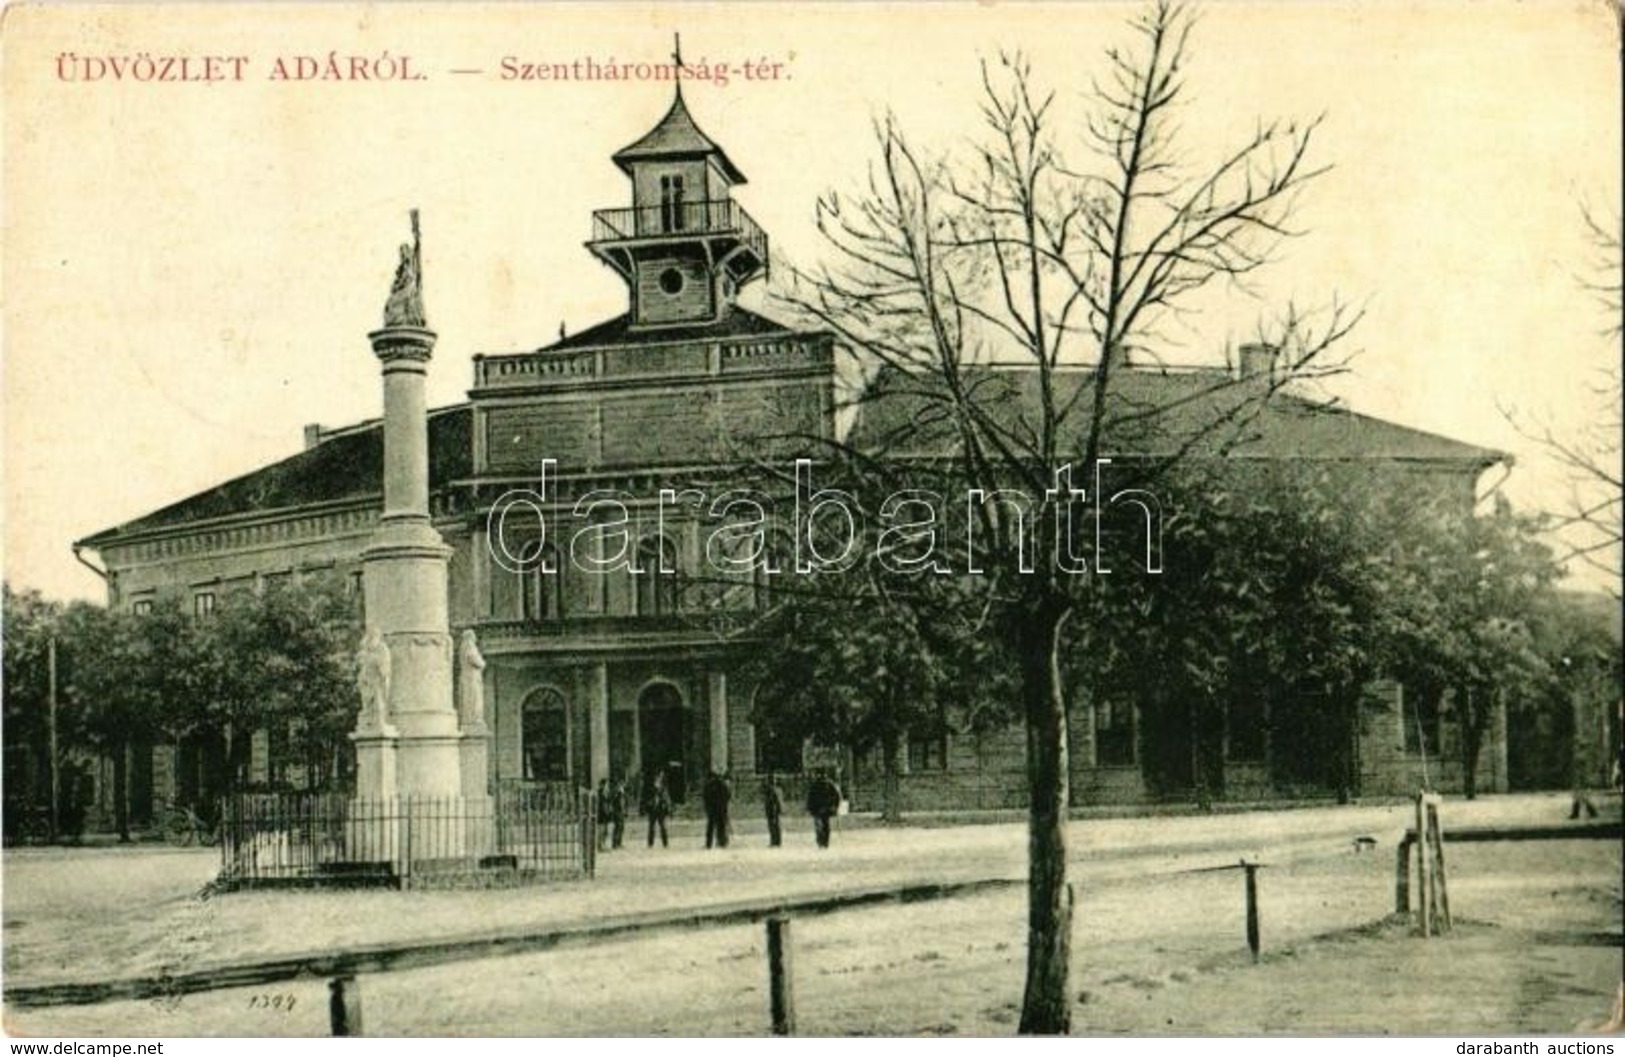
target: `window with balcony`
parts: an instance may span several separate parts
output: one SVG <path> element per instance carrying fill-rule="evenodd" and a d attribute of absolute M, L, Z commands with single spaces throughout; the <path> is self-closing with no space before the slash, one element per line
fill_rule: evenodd
<path fill-rule="evenodd" d="M 534 566 L 518 574 L 521 580 L 520 598 L 522 619 L 529 621 L 556 619 L 562 616 L 562 570 L 555 546 L 549 542 L 542 548 L 539 559 Z"/>
<path fill-rule="evenodd" d="M 661 232 L 677 232 L 685 229 L 684 200 L 684 179 L 682 175 L 672 174 L 660 176 L 661 207 Z"/>

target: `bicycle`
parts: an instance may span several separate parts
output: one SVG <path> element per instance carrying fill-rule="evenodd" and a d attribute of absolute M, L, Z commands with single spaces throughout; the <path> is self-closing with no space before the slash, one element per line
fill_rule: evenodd
<path fill-rule="evenodd" d="M 188 847 L 196 845 L 213 846 L 219 841 L 217 828 L 207 823 L 188 806 L 180 804 L 171 804 L 166 808 L 161 825 L 161 830 L 167 843 L 175 846 Z"/>

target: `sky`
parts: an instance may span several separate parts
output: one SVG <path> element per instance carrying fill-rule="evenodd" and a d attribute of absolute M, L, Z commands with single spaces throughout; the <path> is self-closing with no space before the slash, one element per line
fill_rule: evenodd
<path fill-rule="evenodd" d="M 345 425 L 379 414 L 382 388 L 365 335 L 378 325 L 411 207 L 422 210 L 426 307 L 439 341 L 428 382 L 432 405 L 463 400 L 474 354 L 532 349 L 624 310 L 621 282 L 583 249 L 593 209 L 629 205 L 630 187 L 609 156 L 650 129 L 671 102 L 667 82 L 523 79 L 525 64 L 667 62 L 676 31 L 690 66 L 729 66 L 729 82 L 690 82 L 689 110 L 750 179 L 735 196 L 772 237 L 775 253 L 805 265 L 826 253 L 812 222 L 820 194 L 860 189 L 874 152 L 872 119 L 890 109 L 915 142 L 932 151 L 961 151 L 977 131 L 978 60 L 1022 49 L 1068 122 L 1084 112 L 1091 77 L 1136 4 L 593 5 L 338 4 L 9 6 L 0 25 L 4 86 L 3 253 L 4 577 L 60 598 L 102 596 L 100 579 L 75 561 L 70 543 L 300 450 L 303 424 Z M 1514 454 L 1507 493 L 1526 507 L 1560 502 L 1565 482 L 1505 412 L 1577 431 L 1603 416 L 1593 387 L 1620 352 L 1591 293 L 1582 203 L 1608 214 L 1621 202 L 1621 95 L 1618 29 L 1611 6 L 1598 2 L 1212 2 L 1192 38 L 1182 136 L 1192 161 L 1214 158 L 1263 118 L 1324 116 L 1314 156 L 1331 167 L 1302 200 L 1292 240 L 1258 292 L 1203 306 L 1167 358 L 1210 362 L 1288 299 L 1316 305 L 1337 296 L 1367 311 L 1349 343 L 1354 369 L 1329 390 L 1353 409 Z M 409 71 L 410 80 L 296 80 L 299 56 Z M 212 54 L 220 81 L 137 79 L 200 71 Z"/>

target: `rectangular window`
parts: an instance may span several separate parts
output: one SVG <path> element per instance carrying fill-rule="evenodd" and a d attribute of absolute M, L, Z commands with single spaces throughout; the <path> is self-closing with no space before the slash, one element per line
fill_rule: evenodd
<path fill-rule="evenodd" d="M 929 735 L 910 735 L 908 742 L 908 759 L 910 772 L 937 770 L 945 770 L 947 765 L 947 738 L 945 734 L 938 733 Z"/>
<path fill-rule="evenodd" d="M 1440 720 L 1442 692 L 1431 692 L 1419 689 L 1415 692 L 1407 692 L 1402 695 L 1402 713 L 1404 724 L 1404 747 L 1407 752 L 1435 755 L 1440 754 L 1441 734 Z"/>
<path fill-rule="evenodd" d="M 153 608 L 153 600 L 150 598 L 140 598 L 133 601 L 131 607 L 131 612 L 136 615 L 146 615 L 151 613 Z"/>
<path fill-rule="evenodd" d="M 1134 706 L 1130 700 L 1118 698 L 1107 698 L 1095 701 L 1095 714 L 1096 761 L 1098 766 L 1132 766 L 1135 762 Z"/>
<path fill-rule="evenodd" d="M 1266 702 L 1261 694 L 1244 692 L 1231 699 L 1228 706 L 1228 726 L 1227 759 L 1238 762 L 1263 762 L 1265 755 L 1267 720 Z"/>
<path fill-rule="evenodd" d="M 194 616 L 203 617 L 211 615 L 215 609 L 216 595 L 212 592 L 205 591 L 195 593 L 193 598 L 194 608 Z"/>
<path fill-rule="evenodd" d="M 686 228 L 684 206 L 684 178 L 680 175 L 664 175 L 660 177 L 661 199 L 661 228 L 663 232 L 675 232 Z"/>

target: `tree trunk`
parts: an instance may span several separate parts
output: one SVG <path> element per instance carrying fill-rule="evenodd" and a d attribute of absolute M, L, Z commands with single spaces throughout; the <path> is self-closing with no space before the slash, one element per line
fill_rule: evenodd
<path fill-rule="evenodd" d="M 114 746 L 112 755 L 114 795 L 113 799 L 115 826 L 121 843 L 131 842 L 128 785 L 129 744 L 126 739 L 120 739 Z"/>
<path fill-rule="evenodd" d="M 883 803 L 883 821 L 889 824 L 899 823 L 902 819 L 899 770 L 898 762 L 899 738 L 896 731 L 888 729 L 882 734 L 881 741 L 883 785 L 882 795 Z"/>
<path fill-rule="evenodd" d="M 1483 739 L 1483 726 L 1487 716 L 1480 715 L 1479 694 L 1473 690 L 1463 690 L 1462 723 L 1463 796 L 1470 801 L 1476 798 L 1477 763 Z"/>
<path fill-rule="evenodd" d="M 1070 1027 L 1070 949 L 1072 910 L 1071 892 L 1066 881 L 1067 860 L 1066 825 L 1069 796 L 1069 778 L 1066 712 L 1058 660 L 1059 637 L 1068 609 L 1063 599 L 1049 599 L 1029 611 L 1017 641 L 1027 733 L 1027 763 L 1030 792 L 1028 896 L 1029 900 L 1027 975 L 1019 1031 L 1023 1034 L 1067 1034 Z"/>

